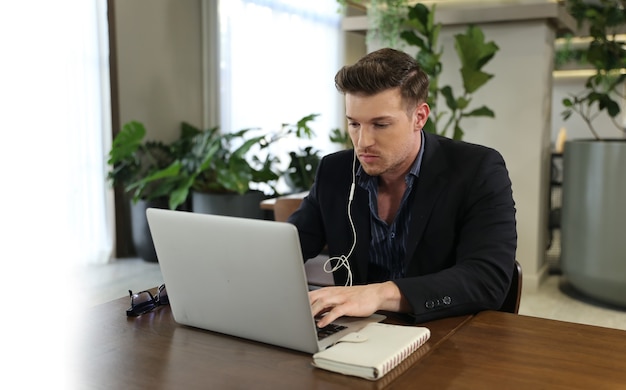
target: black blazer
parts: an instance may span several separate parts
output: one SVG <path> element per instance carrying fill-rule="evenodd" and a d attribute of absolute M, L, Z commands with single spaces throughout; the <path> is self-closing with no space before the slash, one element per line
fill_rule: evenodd
<path fill-rule="evenodd" d="M 422 322 L 444 317 L 467 314 L 489 309 L 499 309 L 506 295 L 512 278 L 517 241 L 515 209 L 510 180 L 502 156 L 495 150 L 481 146 L 452 140 L 425 132 L 425 149 L 419 177 L 410 200 L 412 216 L 406 255 L 407 272 L 405 278 L 394 280 L 412 307 L 415 322 Z M 330 256 L 347 255 L 353 242 L 353 236 L 347 215 L 348 196 L 352 180 L 353 149 L 331 154 L 323 158 L 317 171 L 315 183 L 297 211 L 288 220 L 298 228 L 304 258 L 309 259 L 319 254 L 327 244 Z M 352 216 L 356 231 L 356 246 L 350 260 L 354 284 L 365 284 L 367 279 L 370 237 L 370 216 L 367 191 L 357 185 L 352 205 Z M 335 284 L 342 286 L 345 282 L 347 273 L 342 269 L 334 273 Z"/>

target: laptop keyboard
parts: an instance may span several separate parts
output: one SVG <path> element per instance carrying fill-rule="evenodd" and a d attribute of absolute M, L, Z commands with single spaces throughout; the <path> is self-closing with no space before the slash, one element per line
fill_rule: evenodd
<path fill-rule="evenodd" d="M 317 332 L 318 340 L 321 340 L 346 328 L 346 326 L 338 325 L 334 324 L 330 324 L 322 328 L 320 328 L 316 326 Z"/>

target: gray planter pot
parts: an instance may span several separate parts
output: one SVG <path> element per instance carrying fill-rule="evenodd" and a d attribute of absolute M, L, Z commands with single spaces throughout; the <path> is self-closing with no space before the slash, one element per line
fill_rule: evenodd
<path fill-rule="evenodd" d="M 152 238 L 147 221 L 146 212 L 146 208 L 152 208 L 169 209 L 168 200 L 167 198 L 152 200 L 140 200 L 135 203 L 131 202 L 131 227 L 132 239 L 136 254 L 145 261 L 154 262 L 158 261 Z M 186 211 L 190 210 L 189 202 L 187 201 L 179 206 L 176 210 Z"/>
<path fill-rule="evenodd" d="M 597 141 L 593 140 L 579 140 L 566 142 L 564 155 L 561 237 L 561 267 L 566 280 L 576 289 L 589 296 L 607 303 L 626 307 L 626 139 Z"/>
<path fill-rule="evenodd" d="M 219 215 L 259 219 L 265 219 L 265 213 L 260 207 L 260 202 L 267 198 L 262 192 L 252 191 L 242 195 L 236 194 L 215 194 L 192 192 L 192 206 L 194 212 Z"/>
<path fill-rule="evenodd" d="M 157 200 L 149 200 L 151 201 L 140 200 L 135 203 L 131 203 L 131 213 L 132 237 L 135 250 L 138 256 L 144 260 L 150 262 L 158 262 L 157 257 L 146 217 L 146 209 L 150 207 L 164 209 L 168 208 L 168 203 L 167 199 L 159 199 Z"/>

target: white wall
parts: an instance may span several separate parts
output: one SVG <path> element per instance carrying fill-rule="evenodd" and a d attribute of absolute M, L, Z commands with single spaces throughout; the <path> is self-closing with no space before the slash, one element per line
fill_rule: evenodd
<path fill-rule="evenodd" d="M 555 33 L 545 20 L 503 24 L 497 23 L 481 26 L 487 40 L 494 40 L 500 49 L 491 62 L 485 67 L 485 71 L 494 74 L 494 78 L 474 95 L 474 100 L 491 108 L 495 113 L 495 119 L 469 118 L 463 122 L 466 141 L 490 146 L 501 152 L 506 162 L 513 185 L 513 195 L 516 202 L 518 241 L 517 258 L 524 268 L 525 285 L 532 288 L 538 286 L 546 271 L 545 254 L 547 239 L 547 225 L 549 178 L 550 133 L 553 45 Z M 453 35 L 466 29 L 459 27 L 444 28 L 441 39 L 447 49 L 442 59 L 447 70 L 441 81 L 446 84 L 451 71 L 457 77 L 460 65 L 453 47 Z M 460 81 L 456 81 L 455 90 L 460 91 Z"/>
<path fill-rule="evenodd" d="M 117 41 L 120 125 L 135 119 L 145 124 L 148 133 L 147 138 L 162 140 L 168 142 L 178 137 L 181 122 L 186 121 L 201 127 L 203 116 L 203 103 L 202 82 L 203 78 L 201 42 L 202 38 L 200 0 L 115 0 L 116 27 Z"/>

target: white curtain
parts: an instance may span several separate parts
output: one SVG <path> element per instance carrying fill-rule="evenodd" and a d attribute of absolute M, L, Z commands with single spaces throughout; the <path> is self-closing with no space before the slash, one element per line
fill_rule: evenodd
<path fill-rule="evenodd" d="M 2 195 L 4 210 L 3 223 L 9 226 L 13 237 L 11 244 L 20 258 L 31 260 L 42 254 L 58 263 L 77 264 L 107 262 L 112 250 L 110 215 L 110 191 L 105 180 L 106 158 L 111 138 L 106 0 L 65 0 L 56 2 L 40 1 L 12 2 L 2 10 L 2 68 L 0 73 L 2 89 L 2 153 L 4 180 Z"/>
<path fill-rule="evenodd" d="M 110 136 L 110 113 L 106 0 L 23 0 L 2 2 L 0 6 L 0 124 L 0 171 L 2 213 L 0 217 L 0 256 L 4 268 L 0 273 L 6 295 L 4 310 L 5 320 L 1 326 L 10 362 L 2 379 L 26 388 L 31 382 L 50 387 L 68 388 L 70 368 L 66 365 L 71 349 L 69 337 L 82 308 L 76 305 L 79 300 L 72 271 L 76 264 L 108 262 L 112 249 L 111 218 L 111 195 L 105 180 L 106 160 Z"/>
<path fill-rule="evenodd" d="M 300 142 L 301 145 L 315 143 L 315 147 L 325 152 L 338 149 L 327 139 L 332 128 L 343 127 L 342 99 L 334 87 L 334 75 L 343 63 L 343 45 L 338 2 L 334 0 L 221 0 L 219 4 L 220 29 L 220 125 L 223 131 L 234 131 L 246 128 L 259 127 L 269 130 L 278 129 L 282 123 L 294 123 L 305 115 L 316 113 L 320 115 L 312 124 L 316 134 L 315 141 Z M 295 142 L 280 144 L 284 150 L 295 150 L 299 144 Z"/>

